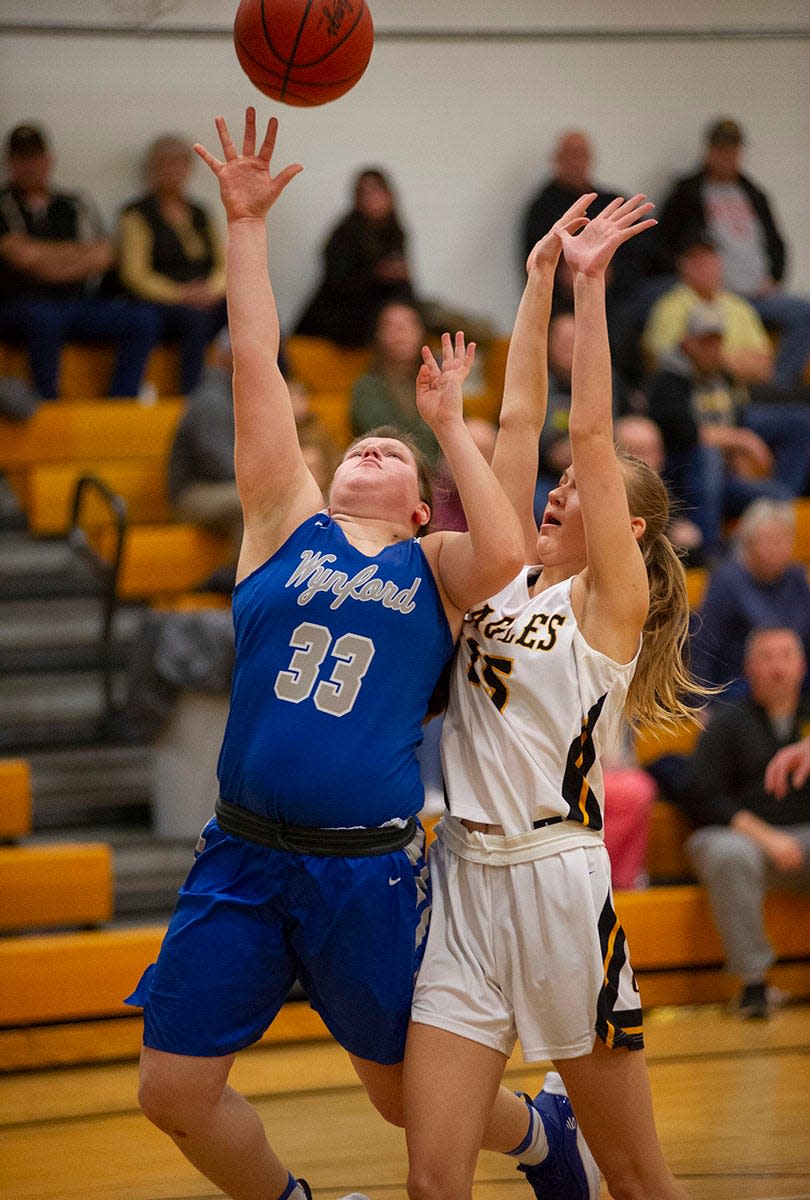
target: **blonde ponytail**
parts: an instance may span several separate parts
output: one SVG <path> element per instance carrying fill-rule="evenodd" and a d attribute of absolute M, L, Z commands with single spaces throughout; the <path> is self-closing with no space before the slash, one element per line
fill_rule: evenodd
<path fill-rule="evenodd" d="M 647 569 L 650 591 L 650 606 L 642 633 L 642 646 L 637 667 L 626 700 L 625 713 L 630 725 L 647 727 L 672 727 L 680 719 L 696 719 L 701 707 L 699 698 L 717 694 L 717 690 L 701 684 L 691 673 L 688 666 L 689 605 L 684 567 L 666 533 L 670 512 L 669 496 L 661 477 L 640 459 L 623 451 L 617 451 L 625 471 L 627 494 L 631 515 L 645 518 L 646 527 L 639 543 Z"/>

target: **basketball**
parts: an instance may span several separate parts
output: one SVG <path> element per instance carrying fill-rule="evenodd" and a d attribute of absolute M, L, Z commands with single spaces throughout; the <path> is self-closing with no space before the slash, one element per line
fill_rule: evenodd
<path fill-rule="evenodd" d="M 374 33 L 371 15 L 364 0 L 240 0 L 234 23 L 234 43 L 240 65 L 254 85 L 267 96 L 293 106 L 316 106 L 337 99 L 353 87 L 365 71 L 373 49 Z"/>

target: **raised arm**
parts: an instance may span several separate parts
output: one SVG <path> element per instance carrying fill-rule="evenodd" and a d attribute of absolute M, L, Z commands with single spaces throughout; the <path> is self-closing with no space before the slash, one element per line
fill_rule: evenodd
<path fill-rule="evenodd" d="M 631 522 L 623 472 L 615 451 L 612 420 L 612 371 L 605 310 L 605 272 L 616 250 L 627 240 L 655 224 L 654 219 L 644 219 L 654 206 L 639 194 L 628 201 L 614 200 L 575 237 L 562 231 L 563 251 L 574 280 L 575 334 L 569 427 L 575 483 L 584 524 L 587 553 L 586 600 L 581 627 L 588 644 L 624 662 L 634 655 L 649 605 L 649 588 L 646 570 Z"/>
<path fill-rule="evenodd" d="M 467 533 L 438 532 L 423 538 L 423 545 L 444 599 L 451 625 L 457 633 L 465 609 L 498 591 L 517 575 L 523 563 L 523 543 L 518 518 L 505 492 L 476 445 L 463 419 L 462 385 L 470 371 L 474 357 L 474 343 L 466 348 L 463 333 L 457 333 L 454 345 L 449 333 L 442 336 L 442 358 L 440 366 L 426 346 L 423 350 L 423 363 L 417 378 L 417 404 L 420 414 L 434 432 L 455 481 L 468 525 Z"/>
<path fill-rule="evenodd" d="M 293 163 L 274 175 L 269 171 L 279 122 L 271 117 L 261 147 L 256 151 L 256 110 L 247 108 L 242 151 L 238 153 L 222 116 L 215 119 L 225 161 L 220 161 L 198 144 L 193 148 L 217 176 L 227 219 L 226 262 L 226 288 L 230 334 L 234 360 L 233 386 L 236 440 L 235 461 L 237 483 L 245 518 L 245 537 L 239 571 L 242 575 L 263 561 L 306 516 L 322 507 L 322 497 L 302 458 L 288 389 L 277 363 L 280 339 L 279 321 L 267 265 L 266 215 L 281 193 L 302 167 Z"/>
<path fill-rule="evenodd" d="M 539 438 L 545 419 L 548 393 L 547 360 L 548 329 L 555 272 L 562 247 L 560 230 L 576 231 L 587 223 L 585 212 L 597 193 L 588 193 L 579 198 L 532 249 L 526 263 L 527 279 L 514 324 L 508 352 L 503 397 L 499 419 L 499 431 L 492 463 L 493 469 L 517 513 L 523 532 L 525 561 L 534 562 L 537 530 L 534 518 L 533 505 L 537 475 Z"/>

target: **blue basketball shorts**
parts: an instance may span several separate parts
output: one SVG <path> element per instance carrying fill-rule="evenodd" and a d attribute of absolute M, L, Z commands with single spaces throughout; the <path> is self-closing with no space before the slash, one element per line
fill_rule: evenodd
<path fill-rule="evenodd" d="M 144 1043 L 150 1048 L 203 1058 L 227 1055 L 258 1041 L 282 1007 L 296 978 L 335 1039 L 351 1054 L 383 1064 L 399 1063 L 403 1057 L 415 977 L 422 958 L 430 914 L 430 892 L 422 827 L 404 849 L 378 856 L 322 857 L 267 848 L 227 833 L 212 819 L 203 830 L 191 871 L 180 891 L 157 961 L 148 967 L 127 1003 L 144 1008 Z"/>

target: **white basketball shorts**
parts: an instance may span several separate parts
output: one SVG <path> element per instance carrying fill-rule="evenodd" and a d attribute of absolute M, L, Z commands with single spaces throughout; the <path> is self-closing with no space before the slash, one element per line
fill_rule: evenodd
<path fill-rule="evenodd" d="M 525 1062 L 582 1056 L 590 1053 L 597 1035 L 610 1047 L 643 1048 L 641 1002 L 628 957 L 624 934 L 613 909 L 609 859 L 603 845 L 579 846 L 532 860 L 496 865 L 462 858 L 437 839 L 429 853 L 433 906 L 426 953 L 417 978 L 411 1019 L 449 1031 L 510 1055 L 519 1039 Z M 486 836 L 496 846 L 505 839 Z"/>

